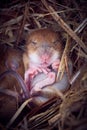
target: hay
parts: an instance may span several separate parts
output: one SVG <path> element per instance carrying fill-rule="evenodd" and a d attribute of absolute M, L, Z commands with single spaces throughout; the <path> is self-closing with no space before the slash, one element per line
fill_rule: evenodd
<path fill-rule="evenodd" d="M 70 81 L 71 85 L 69 90 L 67 90 L 64 94 L 64 99 L 62 100 L 59 98 L 54 98 L 52 99 L 48 102 L 39 107 L 35 107 L 34 109 L 30 108 L 27 104 L 27 110 L 25 107 L 23 111 L 27 111 L 27 115 L 26 113 L 21 111 L 19 115 L 15 118 L 19 118 L 22 113 L 22 120 L 17 120 L 10 123 L 11 120 L 7 122 L 7 127 L 2 125 L 1 123 L 0 128 L 0 129 L 7 130 L 5 129 L 26 130 L 40 130 L 52 130 L 56 129 L 61 130 L 82 130 L 87 128 L 87 123 L 86 125 L 87 119 L 87 72 L 86 68 L 87 64 L 87 22 L 86 14 L 87 16 L 86 7 L 86 0 L 77 2 L 79 1 L 62 0 L 59 2 L 55 0 L 50 0 L 44 1 L 46 0 L 37 1 L 39 0 L 27 1 L 29 2 L 23 1 L 15 0 L 15 2 L 3 3 L 1 3 L 2 7 L 0 9 L 0 19 L 1 17 L 0 26 L 0 45 L 2 46 L 7 45 L 13 47 L 15 46 L 23 50 L 26 48 L 24 46 L 25 44 L 27 32 L 31 32 L 33 30 L 37 28 L 44 28 L 48 27 L 51 28 L 57 32 L 60 32 L 62 37 L 62 41 L 65 45 L 66 43 L 64 50 L 61 62 L 60 68 L 58 72 L 58 77 L 62 71 L 63 72 L 67 66 L 68 58 L 66 57 L 70 57 L 73 63 L 73 77 L 71 77 Z M 19 110 L 19 106 L 17 110 L 18 112 Z M 61 79 L 61 77 L 63 73 L 62 73 L 60 77 Z M 20 107 L 23 105 L 21 103 Z M 14 115 L 13 117 L 11 119 L 13 119 Z"/>

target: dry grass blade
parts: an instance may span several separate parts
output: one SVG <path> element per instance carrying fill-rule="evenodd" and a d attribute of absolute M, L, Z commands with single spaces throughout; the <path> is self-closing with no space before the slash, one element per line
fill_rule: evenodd
<path fill-rule="evenodd" d="M 62 55 L 61 61 L 59 66 L 57 75 L 57 79 L 61 80 L 63 75 L 65 71 L 65 68 L 67 68 L 66 64 L 67 62 L 67 57 L 69 53 L 70 45 L 70 38 L 68 36 L 66 44 L 64 51 Z M 68 73 L 68 72 L 67 71 L 67 73 Z"/>
<path fill-rule="evenodd" d="M 57 105 L 53 105 L 53 108 L 51 105 L 51 108 L 50 108 L 44 112 L 41 113 L 34 116 L 30 118 L 28 122 L 29 124 L 29 129 L 34 129 L 38 127 L 41 127 L 42 124 L 47 125 L 45 123 L 47 122 L 48 124 L 48 120 L 55 116 L 58 112 L 59 110 L 59 105 L 55 104 Z"/>
<path fill-rule="evenodd" d="M 19 16 L 17 18 L 13 19 L 12 19 L 3 24 L 1 27 L 2 29 L 2 27 L 11 26 L 11 25 L 19 23 L 22 19 L 23 17 L 23 15 Z"/>
<path fill-rule="evenodd" d="M 24 29 L 25 21 L 26 23 L 27 16 L 29 12 L 28 11 L 28 5 L 26 3 L 25 8 L 25 10 L 22 23 L 20 27 L 19 31 L 18 35 L 19 33 L 17 40 L 17 44 L 16 42 L 17 46 L 19 42 Z"/>
<path fill-rule="evenodd" d="M 16 112 L 9 122 L 8 121 L 7 128 L 9 128 L 15 120 L 19 115 L 26 105 L 30 102 L 31 102 L 32 98 L 31 98 L 27 100 L 20 106 L 20 107 Z"/>
<path fill-rule="evenodd" d="M 83 73 L 86 72 L 87 64 L 84 64 L 73 76 L 70 81 L 71 86 L 75 81 L 77 81 L 78 77 Z M 84 77 L 84 74 L 82 79 L 86 79 L 86 77 L 85 77 L 87 74 L 87 72 Z"/>
<path fill-rule="evenodd" d="M 74 32 L 79 33 L 86 27 L 87 23 L 87 18 L 78 26 L 80 27 L 76 28 Z"/>
<path fill-rule="evenodd" d="M 49 123 L 49 125 L 53 125 L 57 120 L 58 123 L 58 120 L 61 116 L 59 112 L 57 115 L 56 115 L 48 121 Z"/>

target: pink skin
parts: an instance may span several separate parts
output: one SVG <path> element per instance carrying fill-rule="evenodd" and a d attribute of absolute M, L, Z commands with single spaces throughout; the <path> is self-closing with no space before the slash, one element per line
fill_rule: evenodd
<path fill-rule="evenodd" d="M 44 72 L 42 73 L 46 74 L 51 70 L 48 68 L 44 68 L 36 66 L 33 66 L 29 68 L 25 73 L 25 83 L 28 88 L 29 88 L 30 84 L 30 81 L 33 80 L 34 77 L 39 73 Z"/>
<path fill-rule="evenodd" d="M 58 60 L 55 61 L 52 65 L 53 70 L 57 70 L 59 66 L 60 62 L 59 58 Z"/>
<path fill-rule="evenodd" d="M 37 74 L 42 72 L 47 75 L 49 76 L 45 79 L 46 80 L 41 81 L 35 85 L 31 92 L 31 94 L 34 92 L 42 91 L 40 90 L 45 86 L 49 85 L 55 82 L 56 76 L 55 72 L 52 72 L 52 70 L 46 67 L 41 68 L 43 67 L 41 66 L 37 67 L 39 66 L 35 66 L 31 65 L 33 66 L 29 68 L 30 69 L 26 71 L 25 74 L 25 82 L 28 88 L 29 88 L 30 84 L 28 83 L 30 82 L 29 79 L 32 80 L 33 80 L 33 79 Z M 59 66 L 60 60 L 56 60 L 52 65 L 52 69 L 56 71 L 57 70 Z M 31 87 L 32 89 L 32 86 Z"/>
<path fill-rule="evenodd" d="M 25 82 L 26 80 L 27 82 L 29 75 L 32 80 L 34 77 L 35 76 L 39 73 L 43 72 L 45 74 L 49 74 L 47 73 L 51 71 L 49 68 L 45 67 L 43 67 L 43 63 L 41 66 L 36 66 L 32 65 L 32 67 L 28 68 L 30 69 L 26 71 L 25 74 Z M 52 65 L 52 69 L 56 71 L 57 70 L 59 66 L 60 60 L 59 59 L 55 61 Z"/>
<path fill-rule="evenodd" d="M 43 53 L 40 57 L 40 62 L 39 64 L 39 60 L 37 64 L 36 64 L 30 60 L 29 67 L 29 68 L 25 73 L 25 81 L 26 85 L 30 92 L 30 96 L 31 95 L 35 93 L 37 93 L 44 87 L 50 85 L 54 83 L 56 78 L 56 73 L 52 71 L 57 71 L 57 70 L 59 66 L 60 61 L 61 60 L 57 59 L 52 63 L 51 62 L 51 58 L 52 58 L 50 54 L 51 53 L 44 53 L 44 56 Z M 43 74 L 47 75 L 47 78 L 43 80 L 42 80 L 39 82 L 34 85 L 36 86 L 31 86 L 31 83 L 29 82 L 33 81 L 34 77 L 40 73 L 45 73 Z M 52 69 L 49 69 L 48 66 L 51 65 Z"/>

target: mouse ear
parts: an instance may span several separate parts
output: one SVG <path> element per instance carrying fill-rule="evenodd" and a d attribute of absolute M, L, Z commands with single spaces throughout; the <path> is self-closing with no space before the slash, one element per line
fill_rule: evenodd
<path fill-rule="evenodd" d="M 19 63 L 14 59 L 10 60 L 12 61 L 7 60 L 5 63 L 7 69 L 11 69 L 15 71 L 19 68 Z"/>

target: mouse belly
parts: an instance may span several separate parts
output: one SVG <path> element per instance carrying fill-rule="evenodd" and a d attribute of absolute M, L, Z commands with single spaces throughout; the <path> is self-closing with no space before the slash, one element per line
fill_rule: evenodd
<path fill-rule="evenodd" d="M 68 87 L 69 83 L 68 78 L 66 73 L 65 72 L 61 80 L 59 82 L 58 80 L 56 81 L 55 82 L 56 74 L 55 72 L 51 72 L 54 73 L 55 76 L 51 77 L 54 79 L 52 79 L 43 73 L 39 74 L 32 80 L 31 84 L 32 88 L 30 92 L 31 97 L 33 97 L 33 102 L 38 105 L 40 105 L 46 102 L 50 99 L 54 97 L 60 96 L 58 94 L 58 91 L 62 91 L 62 92 L 66 90 Z M 50 82 L 47 82 L 48 81 Z"/>

